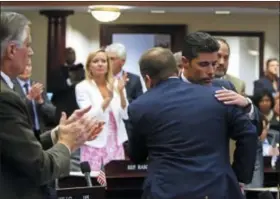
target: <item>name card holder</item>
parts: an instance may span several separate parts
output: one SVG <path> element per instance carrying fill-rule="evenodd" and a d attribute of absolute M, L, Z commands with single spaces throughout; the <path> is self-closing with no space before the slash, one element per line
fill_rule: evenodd
<path fill-rule="evenodd" d="M 122 178 L 127 177 L 127 178 L 132 177 L 145 177 L 147 173 L 147 169 L 148 167 L 146 163 L 144 164 L 135 164 L 133 163 L 129 160 L 114 160 L 105 165 L 105 172 L 107 177 L 110 178 L 118 178 L 118 177 Z"/>
<path fill-rule="evenodd" d="M 105 199 L 105 188 L 101 186 L 94 186 L 92 187 L 77 187 L 69 188 L 57 189 L 57 193 L 58 199 Z"/>

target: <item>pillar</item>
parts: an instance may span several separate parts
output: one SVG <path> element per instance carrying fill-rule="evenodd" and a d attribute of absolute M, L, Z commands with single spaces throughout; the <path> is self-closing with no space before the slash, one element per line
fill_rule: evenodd
<path fill-rule="evenodd" d="M 47 90 L 48 92 L 52 92 L 56 89 L 57 83 L 56 85 L 57 74 L 62 64 L 63 65 L 65 61 L 65 56 L 66 38 L 66 18 L 70 15 L 74 14 L 74 11 L 70 10 L 42 10 L 44 11 L 40 11 L 40 14 L 45 16 L 48 18 L 48 22 L 47 55 L 47 71 L 46 84 Z"/>

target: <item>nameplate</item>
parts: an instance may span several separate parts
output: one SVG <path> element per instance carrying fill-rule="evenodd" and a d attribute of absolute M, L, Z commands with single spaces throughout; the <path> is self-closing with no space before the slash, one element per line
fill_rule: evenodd
<path fill-rule="evenodd" d="M 115 160 L 110 162 L 106 165 L 105 166 L 105 170 L 107 177 L 116 177 L 120 176 L 131 177 L 141 177 L 141 176 L 145 177 L 147 172 L 148 166 L 147 164 L 135 164 L 132 162 L 128 160 Z"/>
<path fill-rule="evenodd" d="M 105 188 L 100 186 L 95 186 L 97 187 L 77 187 L 73 188 L 57 189 L 57 193 L 58 199 L 97 199 L 95 198 L 101 199 L 105 199 Z"/>

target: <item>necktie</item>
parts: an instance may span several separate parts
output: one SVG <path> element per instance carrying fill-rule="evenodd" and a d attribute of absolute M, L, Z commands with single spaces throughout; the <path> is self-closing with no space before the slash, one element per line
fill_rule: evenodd
<path fill-rule="evenodd" d="M 30 111 L 31 109 L 31 114 L 33 121 L 33 128 L 36 130 L 40 130 L 40 125 L 38 119 L 37 111 L 36 109 L 36 105 L 34 101 L 35 100 L 32 100 L 30 105 L 31 105 Z M 25 83 L 23 86 L 25 90 L 26 96 L 29 92 L 29 87 L 28 83 Z"/>
<path fill-rule="evenodd" d="M 25 83 L 24 86 L 24 90 L 25 88 L 26 96 L 29 92 L 29 87 L 28 83 Z"/>

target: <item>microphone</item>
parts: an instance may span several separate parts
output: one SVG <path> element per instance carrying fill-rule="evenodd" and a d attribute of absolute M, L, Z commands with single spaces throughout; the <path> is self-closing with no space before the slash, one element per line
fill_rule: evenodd
<path fill-rule="evenodd" d="M 87 184 L 88 187 L 92 187 L 92 184 L 90 175 L 91 169 L 89 163 L 90 162 L 84 161 L 86 162 L 81 162 L 80 165 L 81 170 L 85 177 Z"/>

